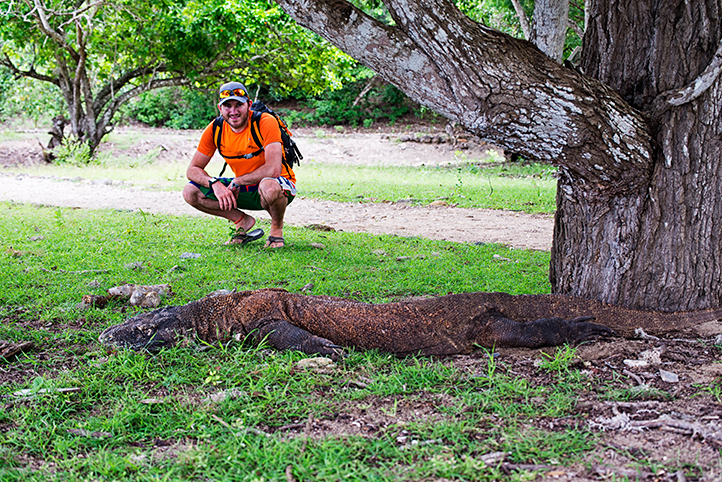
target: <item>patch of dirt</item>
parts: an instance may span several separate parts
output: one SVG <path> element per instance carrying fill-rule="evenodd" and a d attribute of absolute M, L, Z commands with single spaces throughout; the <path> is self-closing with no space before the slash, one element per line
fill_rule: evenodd
<path fill-rule="evenodd" d="M 439 129 L 425 127 L 426 134 L 363 130 L 340 132 L 333 129 L 294 129 L 294 135 L 304 155 L 302 165 L 296 169 L 301 193 L 288 208 L 285 220 L 291 225 L 323 224 L 337 230 L 425 237 L 431 239 L 477 243 L 498 243 L 521 249 L 551 250 L 554 217 L 496 210 L 456 208 L 446 206 L 414 206 L 404 202 L 386 203 L 341 203 L 303 198 L 303 168 L 316 163 L 414 166 L 454 164 L 459 162 L 459 152 L 468 160 L 486 157 L 489 150 L 499 151 L 494 146 L 473 142 L 469 139 L 457 138 L 456 142 L 432 143 L 447 134 Z M 41 131 L 36 138 L 0 143 L 0 166 L 16 168 L 13 174 L 0 170 L 0 176 L 11 177 L 0 182 L 0 200 L 56 206 L 90 208 L 141 209 L 147 213 L 205 216 L 187 205 L 178 192 L 161 191 L 156 187 L 112 180 L 92 181 L 79 178 L 72 179 L 44 178 L 16 173 L 19 166 L 43 163 L 40 143 L 45 141 Z M 117 128 L 120 134 L 133 136 L 138 139 L 131 148 L 122 150 L 122 155 L 140 158 L 157 155 L 157 162 L 179 162 L 186 166 L 195 150 L 201 132 L 138 128 Z M 103 143 L 101 150 L 118 153 L 118 147 L 110 143 Z M 429 143 L 411 141 L 401 142 L 400 138 L 422 138 L 425 134 Z M 260 219 L 270 219 L 265 212 L 255 212 Z"/>

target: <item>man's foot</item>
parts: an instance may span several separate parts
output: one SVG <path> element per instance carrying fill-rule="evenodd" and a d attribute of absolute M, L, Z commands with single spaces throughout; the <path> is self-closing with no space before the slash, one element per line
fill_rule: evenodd
<path fill-rule="evenodd" d="M 256 222 L 255 218 L 242 212 L 241 213 L 241 218 L 234 223 L 234 231 L 230 239 L 224 243 L 225 245 L 238 244 L 244 244 L 249 241 L 247 232 L 254 226 Z M 254 237 L 251 241 L 259 238 L 263 236 L 263 230 L 259 236 Z"/>
<path fill-rule="evenodd" d="M 237 233 L 228 241 L 223 244 L 228 245 L 237 244 L 244 245 L 248 243 L 262 238 L 265 234 L 262 229 L 258 228 L 253 230 L 246 233 Z"/>
<path fill-rule="evenodd" d="M 270 248 L 274 249 L 283 248 L 285 245 L 285 241 L 283 237 L 278 237 L 269 235 L 267 239 L 266 243 L 264 247 L 266 248 Z"/>

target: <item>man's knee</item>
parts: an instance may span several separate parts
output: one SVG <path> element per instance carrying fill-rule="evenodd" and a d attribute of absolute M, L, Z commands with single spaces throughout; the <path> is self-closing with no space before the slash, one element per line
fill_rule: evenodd
<path fill-rule="evenodd" d="M 182 192 L 183 197 L 185 201 L 189 204 L 194 206 L 194 205 L 198 204 L 200 198 L 202 194 L 198 187 L 188 182 L 185 186 Z"/>
<path fill-rule="evenodd" d="M 261 197 L 269 202 L 273 202 L 281 197 L 285 197 L 283 191 L 279 183 L 274 179 L 263 179 L 259 184 L 259 193 Z"/>

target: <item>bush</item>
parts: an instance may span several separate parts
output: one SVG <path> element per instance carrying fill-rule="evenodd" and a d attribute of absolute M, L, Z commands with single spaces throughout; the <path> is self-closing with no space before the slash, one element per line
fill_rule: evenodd
<path fill-rule="evenodd" d="M 359 96 L 366 84 L 366 81 L 350 84 L 339 90 L 327 92 L 314 99 L 307 101 L 307 105 L 314 111 L 306 116 L 307 123 L 321 125 L 330 125 L 347 124 L 353 126 L 363 125 L 367 127 L 375 122 L 384 121 L 395 123 L 399 118 L 417 113 L 419 107 L 397 88 L 389 84 L 373 88 L 363 96 L 355 106 L 353 104 Z"/>
<path fill-rule="evenodd" d="M 215 105 L 216 101 L 215 95 L 182 87 L 170 87 L 146 92 L 129 102 L 123 111 L 123 116 L 153 127 L 166 127 L 178 129 L 202 129 L 218 114 Z"/>
<path fill-rule="evenodd" d="M 30 119 L 36 126 L 58 115 L 67 115 L 67 108 L 61 93 L 57 87 L 49 83 L 25 78 L 14 79 L 11 73 L 5 68 L 0 68 L 0 120 L 17 119 Z"/>

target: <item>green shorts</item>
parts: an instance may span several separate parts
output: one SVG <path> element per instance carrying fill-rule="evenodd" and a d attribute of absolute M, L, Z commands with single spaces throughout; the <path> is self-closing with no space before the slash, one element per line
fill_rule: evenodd
<path fill-rule="evenodd" d="M 240 186 L 236 201 L 238 209 L 257 210 L 265 210 L 261 205 L 260 195 L 258 191 L 258 184 L 254 185 Z M 281 187 L 287 199 L 287 204 L 291 203 L 295 197 L 296 193 L 295 185 L 289 180 L 283 177 L 266 179 L 275 179 Z M 192 181 L 189 182 L 197 187 L 204 195 L 206 198 L 218 200 L 213 192 L 212 188 L 202 186 Z M 218 180 L 226 186 L 230 185 L 234 178 L 221 178 Z"/>

